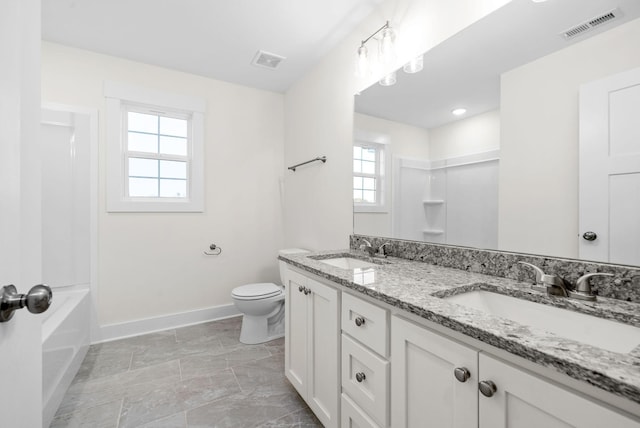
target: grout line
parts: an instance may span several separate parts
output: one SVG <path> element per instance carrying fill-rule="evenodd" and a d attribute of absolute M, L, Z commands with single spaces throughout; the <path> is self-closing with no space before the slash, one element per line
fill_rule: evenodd
<path fill-rule="evenodd" d="M 181 358 L 178 359 L 178 364 L 180 380 L 182 381 L 186 380 L 183 377 L 181 366 Z"/>
<path fill-rule="evenodd" d="M 132 370 L 132 366 L 133 362 L 134 351 L 131 351 L 131 355 L 129 365 L 127 371 L 131 371 Z"/>
<path fill-rule="evenodd" d="M 119 428 L 124 404 L 124 398 L 122 398 L 121 401 L 120 410 L 119 410 L 117 419 L 116 424 L 116 428 Z"/>

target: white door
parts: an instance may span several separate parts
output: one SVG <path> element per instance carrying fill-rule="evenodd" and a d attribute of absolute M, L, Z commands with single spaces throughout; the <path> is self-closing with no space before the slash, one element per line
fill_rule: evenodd
<path fill-rule="evenodd" d="M 634 265 L 640 265 L 640 167 L 640 69 L 634 69 L 583 85 L 580 91 L 579 210 L 579 258 L 584 259 Z"/>
<path fill-rule="evenodd" d="M 479 363 L 480 381 L 492 381 L 497 388 L 492 396 L 488 397 L 479 393 L 479 411 L 480 419 L 479 428 L 591 428 L 613 427 L 618 428 L 639 428 L 638 423 L 626 417 L 568 390 L 484 354 L 480 353 Z"/>
<path fill-rule="evenodd" d="M 25 293 L 41 280 L 40 261 L 41 256 L 40 239 L 40 184 L 38 140 L 40 101 L 40 0 L 3 0 L 0 12 L 0 94 L 0 207 L 0 285 L 14 284 L 20 293 Z M 0 423 L 3 427 L 22 428 L 36 428 L 42 426 L 42 366 L 41 319 L 23 309 L 16 312 L 12 320 L 0 324 Z"/>

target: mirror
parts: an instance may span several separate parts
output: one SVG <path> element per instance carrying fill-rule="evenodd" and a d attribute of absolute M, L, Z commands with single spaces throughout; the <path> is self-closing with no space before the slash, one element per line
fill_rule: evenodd
<path fill-rule="evenodd" d="M 579 93 L 582 85 L 640 66 L 637 47 L 640 43 L 640 2 L 633 0 L 567 0 L 538 3 L 530 0 L 514 0 L 493 13 L 425 53 L 423 70 L 413 75 L 398 71 L 396 85 L 389 87 L 375 85 L 355 96 L 354 146 L 377 151 L 383 167 L 379 177 L 379 206 L 364 202 L 354 205 L 354 233 L 569 258 L 580 258 L 578 182 L 579 134 Z M 453 116 L 451 112 L 460 106 L 467 109 L 462 116 Z"/>

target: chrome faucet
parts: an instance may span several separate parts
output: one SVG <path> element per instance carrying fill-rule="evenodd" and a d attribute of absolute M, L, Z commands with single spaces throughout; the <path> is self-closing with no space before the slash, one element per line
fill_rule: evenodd
<path fill-rule="evenodd" d="M 592 301 L 596 301 L 596 296 L 592 291 L 590 282 L 590 278 L 597 276 L 615 276 L 610 273 L 588 273 L 583 275 L 577 280 L 575 290 L 569 290 L 569 297 L 582 300 Z"/>
<path fill-rule="evenodd" d="M 378 248 L 377 252 L 379 256 L 387 258 L 385 257 L 387 257 L 385 249 L 385 245 L 386 246 L 391 244 L 389 242 L 385 242 L 379 247 Z"/>
<path fill-rule="evenodd" d="M 565 297 L 569 297 L 569 293 L 562 278 L 556 275 L 545 274 L 543 270 L 537 266 L 520 260 L 519 263 L 534 269 L 536 276 L 536 283 L 532 288 L 539 291 L 545 291 L 548 295 L 552 295 Z"/>
<path fill-rule="evenodd" d="M 363 242 L 364 243 L 360 245 L 360 249 L 367 253 L 371 258 L 375 255 L 376 251 L 369 241 L 365 239 L 362 239 Z"/>

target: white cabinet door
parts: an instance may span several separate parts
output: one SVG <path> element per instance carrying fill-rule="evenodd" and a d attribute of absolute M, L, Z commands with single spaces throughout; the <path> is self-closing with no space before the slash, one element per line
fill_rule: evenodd
<path fill-rule="evenodd" d="M 309 278 L 306 286 L 312 291 L 308 295 L 308 315 L 307 319 L 309 324 L 307 350 L 309 356 L 307 376 L 308 375 L 307 403 L 325 427 L 338 427 L 340 423 L 339 416 L 340 385 L 339 346 L 340 335 L 339 318 L 339 306 L 338 291 Z"/>
<path fill-rule="evenodd" d="M 339 418 L 340 386 L 339 345 L 340 336 L 339 321 L 339 291 L 295 272 L 288 270 L 286 275 L 285 328 L 285 375 L 314 412 L 325 427 L 338 427 L 340 423 Z"/>
<path fill-rule="evenodd" d="M 289 270 L 287 274 L 285 287 L 286 291 L 285 306 L 285 375 L 301 396 L 306 397 L 307 379 L 307 363 L 308 359 L 307 348 L 307 297 L 303 291 L 307 279 L 303 276 Z"/>
<path fill-rule="evenodd" d="M 395 428 L 416 427 L 451 428 L 478 428 L 477 371 L 477 351 L 467 347 L 412 323 L 393 316 L 391 326 L 392 365 L 391 370 L 391 426 Z M 454 372 L 456 368 L 468 370 L 469 378 L 463 382 L 456 379 Z"/>
<path fill-rule="evenodd" d="M 487 397 L 479 393 L 480 428 L 566 428 L 570 427 L 591 428 L 613 427 L 618 428 L 639 428 L 640 424 L 628 418 L 559 386 L 550 383 L 529 373 L 481 353 L 479 360 L 481 381 L 491 380 L 498 387 L 493 396 Z"/>

